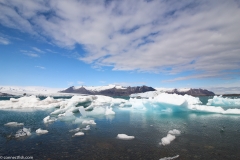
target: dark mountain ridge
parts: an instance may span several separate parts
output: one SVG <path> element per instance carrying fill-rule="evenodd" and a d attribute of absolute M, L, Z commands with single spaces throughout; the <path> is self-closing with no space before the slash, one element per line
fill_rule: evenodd
<path fill-rule="evenodd" d="M 64 93 L 75 93 L 82 94 L 97 95 L 114 96 L 129 96 L 130 94 L 137 93 L 141 93 L 149 91 L 157 91 L 154 88 L 143 85 L 143 86 L 130 87 L 130 86 L 124 89 L 120 89 L 115 87 L 103 90 L 98 91 L 88 90 L 84 87 L 83 86 L 79 88 L 76 89 L 74 86 L 67 88 L 67 89 L 59 92 Z"/>

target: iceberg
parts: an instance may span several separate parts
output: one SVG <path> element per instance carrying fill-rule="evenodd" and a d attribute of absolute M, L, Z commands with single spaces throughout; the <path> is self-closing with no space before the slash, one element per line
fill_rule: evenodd
<path fill-rule="evenodd" d="M 10 100 L 0 101 L 0 109 L 24 109 L 28 108 L 41 109 L 47 109 L 57 107 L 59 106 L 59 101 L 56 100 L 50 97 L 48 97 L 44 100 L 41 100 L 34 95 L 27 97 L 21 97 L 17 99 L 13 98 L 10 98 Z"/>
<path fill-rule="evenodd" d="M 48 116 L 44 118 L 43 121 L 45 123 L 50 123 L 56 121 L 56 119 L 54 118 L 50 118 L 52 117 Z"/>
<path fill-rule="evenodd" d="M 75 128 L 77 129 L 73 129 L 68 132 L 77 132 L 81 129 L 79 128 Z"/>
<path fill-rule="evenodd" d="M 158 144 L 162 145 L 166 146 L 164 145 L 169 145 L 176 137 L 176 135 L 180 135 L 181 133 L 182 132 L 176 129 L 172 129 L 174 130 L 170 130 L 167 135 L 167 136 L 162 138 L 160 143 Z"/>
<path fill-rule="evenodd" d="M 111 110 L 113 109 L 111 108 L 106 107 L 106 110 L 105 115 L 115 115 L 115 112 Z"/>
<path fill-rule="evenodd" d="M 170 130 L 168 133 L 168 134 L 175 135 L 180 135 L 181 133 L 182 132 L 176 129 L 172 129 L 174 130 Z"/>
<path fill-rule="evenodd" d="M 15 135 L 16 138 L 27 136 L 31 136 L 31 129 L 30 128 L 28 129 L 23 127 L 23 129 L 18 130 Z"/>
<path fill-rule="evenodd" d="M 73 137 L 78 136 L 83 136 L 85 134 L 82 132 L 78 132 L 74 134 Z"/>
<path fill-rule="evenodd" d="M 86 124 L 95 125 L 96 124 L 94 120 L 83 120 L 82 124 Z"/>
<path fill-rule="evenodd" d="M 14 127 L 20 126 L 23 126 L 25 124 L 23 123 L 13 122 L 9 122 L 3 125 L 7 126 Z"/>
<path fill-rule="evenodd" d="M 125 134 L 118 134 L 116 138 L 118 139 L 125 140 L 131 140 L 135 138 L 134 136 L 129 136 Z"/>
<path fill-rule="evenodd" d="M 169 145 L 176 137 L 175 136 L 171 134 L 167 134 L 167 136 L 162 138 L 160 143 L 158 144 L 163 145 L 166 146 L 164 145 Z"/>
<path fill-rule="evenodd" d="M 47 130 L 43 130 L 40 128 L 36 130 L 36 133 L 39 134 L 45 134 L 49 132 Z"/>
<path fill-rule="evenodd" d="M 225 98 L 221 96 L 214 96 L 213 99 L 209 99 L 207 105 L 211 106 L 215 106 L 230 107 L 239 107 L 240 109 L 240 99 L 232 99 L 225 97 L 227 98 Z"/>
<path fill-rule="evenodd" d="M 86 130 L 84 131 L 90 130 L 90 125 L 88 125 L 84 128 L 81 129 L 84 130 Z"/>

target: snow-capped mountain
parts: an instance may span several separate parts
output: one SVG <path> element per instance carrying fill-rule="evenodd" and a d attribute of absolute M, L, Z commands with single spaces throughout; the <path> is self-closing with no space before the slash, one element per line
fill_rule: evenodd
<path fill-rule="evenodd" d="M 173 93 L 181 95 L 185 95 L 186 94 L 194 96 L 213 96 L 215 95 L 214 92 L 208 91 L 209 90 L 198 88 L 200 89 L 186 88 L 178 88 L 180 89 L 172 88 L 156 88 L 156 90 L 160 92 L 173 94 Z"/>
<path fill-rule="evenodd" d="M 83 94 L 98 95 L 115 96 L 128 96 L 134 93 L 141 93 L 149 91 L 155 91 L 155 89 L 151 87 L 145 86 L 130 87 L 126 87 L 115 85 L 110 85 L 106 86 L 90 87 L 81 86 L 83 87 L 75 87 L 73 86 L 59 92 L 64 93 L 76 93 Z"/>

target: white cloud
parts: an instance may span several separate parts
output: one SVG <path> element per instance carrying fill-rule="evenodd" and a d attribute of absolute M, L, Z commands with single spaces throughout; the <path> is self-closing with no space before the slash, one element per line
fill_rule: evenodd
<path fill-rule="evenodd" d="M 31 51 L 23 50 L 20 51 L 25 55 L 29 56 L 30 57 L 36 58 L 40 56 L 39 55 Z"/>
<path fill-rule="evenodd" d="M 47 69 L 45 67 L 41 66 L 34 66 L 37 68 L 42 69 Z"/>
<path fill-rule="evenodd" d="M 77 84 L 79 85 L 83 85 L 85 83 L 82 81 L 78 81 Z"/>
<path fill-rule="evenodd" d="M 8 39 L 1 37 L 0 38 L 0 44 L 6 45 L 10 44 L 10 41 Z"/>
<path fill-rule="evenodd" d="M 240 9 L 238 1 L 232 0 L 214 0 L 210 1 L 206 0 L 198 1 L 185 0 L 181 1 L 139 1 L 135 0 L 131 1 L 124 0 L 120 1 L 115 0 L 111 1 L 80 1 L 74 0 L 68 1 L 60 0 L 19 2 L 8 0 L 0 2 L 0 9 L 2 13 L 0 16 L 0 24 L 36 35 L 42 35 L 49 39 L 54 43 L 61 47 L 66 47 L 72 49 L 78 44 L 82 45 L 86 49 L 86 54 L 76 58 L 101 68 L 101 66 L 112 66 L 114 70 L 134 70 L 152 72 L 177 73 L 185 71 L 197 71 L 203 74 L 202 77 L 208 78 L 214 76 L 203 76 L 212 74 L 218 77 L 224 76 L 223 71 L 235 70 L 240 68 L 240 34 L 239 30 L 240 26 Z M 228 76 L 235 76 L 234 72 Z M 181 77 L 175 80 L 185 79 Z"/>
<path fill-rule="evenodd" d="M 40 53 L 44 53 L 46 52 L 41 50 L 41 49 L 34 47 L 32 47 L 32 49 Z"/>

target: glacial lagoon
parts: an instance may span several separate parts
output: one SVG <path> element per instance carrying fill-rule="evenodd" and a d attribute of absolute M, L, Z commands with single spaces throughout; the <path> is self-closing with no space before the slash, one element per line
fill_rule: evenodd
<path fill-rule="evenodd" d="M 50 114 L 60 108 L 51 107 L 45 108 L 26 108 L 28 109 L 6 108 L 0 110 L 0 156 L 31 156 L 35 159 L 106 159 L 144 159 L 154 160 L 163 159 L 167 157 L 174 159 L 202 159 L 232 159 L 239 159 L 240 155 L 240 122 L 240 114 L 226 114 L 195 110 L 180 109 L 175 110 L 177 103 L 172 104 L 162 103 L 159 108 L 160 103 L 153 103 L 150 105 L 144 104 L 147 108 L 125 106 L 119 107 L 119 98 L 117 103 L 109 105 L 103 101 L 95 105 L 99 107 L 110 106 L 115 114 L 109 114 L 107 115 L 100 110 L 94 114 L 87 114 L 84 118 L 80 112 L 75 112 L 68 116 L 62 112 L 56 115 Z M 176 138 L 167 145 L 162 145 L 162 139 L 167 136 L 169 131 L 175 129 L 182 133 L 174 136 Z M 231 103 L 233 106 L 222 106 L 224 110 L 236 108 L 240 109 L 238 105 L 239 97 L 230 97 L 230 101 L 234 100 L 235 104 Z M 16 138 L 16 133 L 24 127 L 30 131 L 31 135 Z M 135 137 L 133 139 L 125 140 L 117 138 L 117 134 L 124 134 Z M 201 105 L 205 106 L 209 99 L 213 99 L 213 97 L 198 97 L 202 103 Z M 76 132 L 72 131 L 77 128 L 85 134 L 81 136 L 74 136 Z M 36 130 L 40 128 L 49 132 L 45 134 L 37 134 Z M 14 122 L 23 123 L 23 125 L 7 126 L 8 122 Z M 84 124 L 83 120 L 88 120 L 92 119 L 97 124 Z M 46 123 L 42 120 L 49 116 L 55 121 Z M 91 126 L 89 130 L 83 130 L 87 125 Z M 9 100 L 4 97 L 0 102 Z M 60 119 L 59 114 L 63 114 L 63 116 Z M 88 112 L 94 111 L 94 109 L 90 109 Z M 41 98 L 40 101 L 45 98 Z"/>

